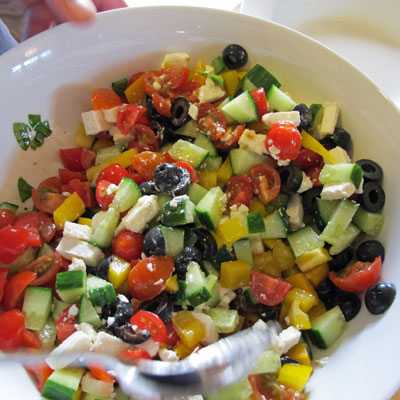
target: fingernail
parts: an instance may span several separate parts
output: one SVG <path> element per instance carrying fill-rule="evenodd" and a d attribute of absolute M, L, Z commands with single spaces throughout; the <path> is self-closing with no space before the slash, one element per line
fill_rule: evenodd
<path fill-rule="evenodd" d="M 95 15 L 97 11 L 95 6 L 91 0 L 46 0 L 47 5 L 51 8 L 60 21 L 73 21 L 77 22 L 82 21 L 86 21 L 92 19 Z"/>

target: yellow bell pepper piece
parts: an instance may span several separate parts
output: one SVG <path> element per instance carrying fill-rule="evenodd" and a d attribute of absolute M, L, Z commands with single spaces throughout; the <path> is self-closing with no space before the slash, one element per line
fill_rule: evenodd
<path fill-rule="evenodd" d="M 82 392 L 82 388 L 83 387 L 79 386 L 77 391 L 73 399 L 74 400 L 79 400 L 81 398 Z"/>
<path fill-rule="evenodd" d="M 192 349 L 200 343 L 206 336 L 206 330 L 204 325 L 201 321 L 194 317 L 191 311 L 183 310 L 184 311 L 179 311 L 173 314 L 172 319 L 173 326 L 184 345 Z"/>
<path fill-rule="evenodd" d="M 267 251 L 262 253 L 254 255 L 253 256 L 253 263 L 255 268 L 261 270 L 267 274 L 270 275 L 274 277 L 281 278 L 281 270 L 278 264 L 275 260 L 273 256 L 272 251 Z"/>
<path fill-rule="evenodd" d="M 261 133 L 262 134 L 266 133 L 267 129 L 267 126 L 261 121 L 256 121 L 247 125 L 247 128 L 251 130 L 253 130 L 257 133 Z"/>
<path fill-rule="evenodd" d="M 303 254 L 296 258 L 296 263 L 299 268 L 302 272 L 306 272 L 316 267 L 321 264 L 332 260 L 332 258 L 327 250 L 327 249 L 320 247 L 308 252 Z"/>
<path fill-rule="evenodd" d="M 87 135 L 83 123 L 80 123 L 77 129 L 75 137 L 75 145 L 78 147 L 87 148 L 91 148 L 92 145 L 95 140 L 95 136 L 91 135 Z"/>
<path fill-rule="evenodd" d="M 283 241 L 279 239 L 275 244 L 272 250 L 272 253 L 274 258 L 276 262 L 279 266 L 282 272 L 283 271 L 289 269 L 293 267 L 295 263 L 295 258 L 292 251 L 290 247 L 286 245 Z"/>
<path fill-rule="evenodd" d="M 199 180 L 199 184 L 208 190 L 216 186 L 217 186 L 217 172 L 203 171 L 198 173 Z"/>
<path fill-rule="evenodd" d="M 267 214 L 264 204 L 257 198 L 253 198 L 253 199 L 250 204 L 249 208 L 249 212 L 257 212 L 257 211 L 261 212 L 262 216 L 266 218 Z"/>
<path fill-rule="evenodd" d="M 225 90 L 230 97 L 234 97 L 239 85 L 240 80 L 238 74 L 239 73 L 235 70 L 230 70 L 220 74 L 220 75 L 224 80 L 224 84 Z"/>
<path fill-rule="evenodd" d="M 220 283 L 222 287 L 228 288 L 234 290 L 244 287 L 249 286 L 251 277 L 251 265 L 244 261 L 238 261 L 230 261 L 221 263 L 221 267 L 220 272 L 221 272 L 220 279 Z"/>
<path fill-rule="evenodd" d="M 78 219 L 86 210 L 84 202 L 82 200 L 76 192 L 75 192 L 70 196 L 54 211 L 53 216 L 54 222 L 57 229 L 63 229 L 66 221 L 72 222 Z"/>
<path fill-rule="evenodd" d="M 240 80 L 249 72 L 245 70 L 238 70 L 237 73 Z"/>
<path fill-rule="evenodd" d="M 314 288 L 308 280 L 305 274 L 303 273 L 299 273 L 294 275 L 293 275 L 286 278 L 285 280 L 291 284 L 293 288 L 299 288 L 304 290 L 307 292 L 312 294 L 318 300 L 318 296 Z"/>
<path fill-rule="evenodd" d="M 110 265 L 108 273 L 108 278 L 113 287 L 117 288 L 123 284 L 128 278 L 129 273 L 131 269 L 131 264 L 127 261 L 123 259 L 113 255 Z"/>
<path fill-rule="evenodd" d="M 116 287 L 116 293 L 125 295 L 126 296 L 130 296 L 130 294 L 128 286 L 128 280 L 127 280 L 121 284 L 117 289 Z"/>
<path fill-rule="evenodd" d="M 144 86 L 143 75 L 142 75 L 132 83 L 124 92 L 127 99 L 130 104 L 138 103 L 139 104 L 144 104 L 146 96 L 145 88 Z"/>
<path fill-rule="evenodd" d="M 200 60 L 199 60 L 196 65 L 193 72 L 191 77 L 191 81 L 195 82 L 201 85 L 204 85 L 206 81 L 206 77 L 197 72 L 198 70 L 202 71 L 206 71 L 206 65 L 204 61 Z"/>
<path fill-rule="evenodd" d="M 311 329 L 311 323 L 309 318 L 307 314 L 300 309 L 300 305 L 299 300 L 295 300 L 292 304 L 289 311 L 288 315 L 290 322 L 290 324 L 296 328 L 296 329 L 303 330 Z"/>
<path fill-rule="evenodd" d="M 175 274 L 169 278 L 167 279 L 166 284 L 165 290 L 170 293 L 176 293 L 179 289 L 178 283 L 177 280 L 177 275 Z"/>
<path fill-rule="evenodd" d="M 277 243 L 279 239 L 262 239 L 263 242 L 265 246 L 266 246 L 270 249 L 272 250 L 276 243 Z"/>
<path fill-rule="evenodd" d="M 232 170 L 230 160 L 228 156 L 217 172 L 217 178 L 218 184 L 222 185 L 223 186 L 227 184 L 231 178 L 232 176 Z"/>
<path fill-rule="evenodd" d="M 135 149 L 131 149 L 117 155 L 101 164 L 94 166 L 90 168 L 86 171 L 86 175 L 89 182 L 91 182 L 95 176 L 99 174 L 102 170 L 111 165 L 117 163 L 121 165 L 126 168 L 131 165 L 131 159 L 139 152 Z"/>
<path fill-rule="evenodd" d="M 220 250 L 224 245 L 224 241 L 219 234 L 214 231 L 209 231 L 214 238 L 216 242 L 218 250 Z"/>
<path fill-rule="evenodd" d="M 336 164 L 336 161 L 331 154 L 323 145 L 304 130 L 303 129 L 301 133 L 302 135 L 302 146 L 315 152 L 325 158 L 329 160 L 331 163 Z"/>
<path fill-rule="evenodd" d="M 197 346 L 190 348 L 186 346 L 183 342 L 179 342 L 181 343 L 178 343 L 174 349 L 174 350 L 179 358 L 179 359 L 183 359 L 187 357 L 195 350 Z"/>
<path fill-rule="evenodd" d="M 297 274 L 301 272 L 295 264 L 293 267 L 289 269 L 282 272 L 282 276 L 285 278 L 286 278 L 293 275 Z"/>
<path fill-rule="evenodd" d="M 246 236 L 247 232 L 246 226 L 242 222 L 238 217 L 234 217 L 226 220 L 218 226 L 218 233 L 224 241 L 225 245 L 229 247 L 235 242 Z"/>
<path fill-rule="evenodd" d="M 318 286 L 318 284 L 328 276 L 329 272 L 329 267 L 328 263 L 323 263 L 312 269 L 306 272 L 305 274 L 307 278 L 314 287 Z"/>
<path fill-rule="evenodd" d="M 92 149 L 96 152 L 97 152 L 102 149 L 109 147 L 110 147 L 113 145 L 112 141 L 104 139 L 98 139 L 94 144 Z"/>
<path fill-rule="evenodd" d="M 298 343 L 289 350 L 286 354 L 289 357 L 297 361 L 301 364 L 303 365 L 312 366 L 310 358 L 307 349 L 307 347 L 306 343 Z"/>
<path fill-rule="evenodd" d="M 78 222 L 77 220 L 78 224 L 85 225 L 91 227 L 92 225 L 92 219 L 83 217 L 79 217 Z"/>
<path fill-rule="evenodd" d="M 323 305 L 322 301 L 320 301 L 308 311 L 308 315 L 311 321 L 322 314 L 327 311 L 324 304 Z"/>
<path fill-rule="evenodd" d="M 292 288 L 289 292 L 282 303 L 279 320 L 282 322 L 284 321 L 286 316 L 288 316 L 289 311 L 293 302 L 297 300 L 299 303 L 300 309 L 305 312 L 308 312 L 313 306 L 317 304 L 318 300 L 311 294 L 302 289 L 296 288 Z"/>
<path fill-rule="evenodd" d="M 279 371 L 278 378 L 279 383 L 285 386 L 293 389 L 300 392 L 305 388 L 306 383 L 310 376 L 312 371 L 312 367 L 306 365 L 288 364 L 284 364 Z"/>

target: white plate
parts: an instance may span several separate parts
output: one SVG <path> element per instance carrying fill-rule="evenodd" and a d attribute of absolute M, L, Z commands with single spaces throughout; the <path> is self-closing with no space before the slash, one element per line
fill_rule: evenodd
<path fill-rule="evenodd" d="M 400 226 L 398 168 L 400 115 L 398 109 L 358 70 L 328 49 L 301 34 L 273 23 L 241 14 L 215 10 L 178 7 L 161 8 L 130 9 L 111 12 L 100 16 L 97 23 L 86 28 L 64 25 L 42 34 L 20 45 L 1 57 L 0 70 L 0 85 L 2 92 L 0 99 L 2 143 L 0 150 L 0 186 L 3 200 L 14 201 L 17 176 L 24 176 L 32 185 L 36 185 L 45 177 L 56 174 L 58 165 L 58 147 L 71 147 L 81 111 L 90 109 L 90 90 L 95 87 L 108 86 L 112 80 L 127 76 L 136 71 L 156 68 L 166 51 L 185 51 L 191 55 L 194 63 L 199 57 L 209 61 L 229 43 L 241 43 L 250 53 L 249 66 L 259 61 L 275 74 L 295 100 L 307 103 L 334 100 L 342 105 L 341 123 L 353 136 L 356 159 L 361 156 L 377 160 L 385 170 L 386 208 L 387 222 L 380 237 L 387 249 L 382 278 L 396 283 L 400 288 L 400 270 L 397 263 L 400 258 L 399 231 Z M 350 323 L 345 333 L 328 352 L 315 351 L 315 358 L 330 355 L 330 361 L 326 367 L 316 370 L 307 387 L 313 400 L 353 399 L 374 400 L 388 399 L 400 384 L 400 375 L 397 368 L 400 352 L 397 339 L 400 335 L 399 313 L 400 303 L 397 299 L 387 313 L 381 316 L 371 316 L 363 307 L 358 317 Z M 54 130 L 52 137 L 37 151 L 21 152 L 12 134 L 12 124 L 16 121 L 27 121 L 27 113 L 40 113 L 43 118 L 50 120 Z M 17 400 L 39 398 L 21 369 L 5 368 L 0 374 L 1 398 Z"/>

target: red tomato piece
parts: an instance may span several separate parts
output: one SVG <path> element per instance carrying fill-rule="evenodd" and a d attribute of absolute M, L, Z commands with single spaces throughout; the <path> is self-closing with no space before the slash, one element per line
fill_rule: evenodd
<path fill-rule="evenodd" d="M 166 327 L 166 337 L 165 344 L 166 344 L 171 347 L 175 347 L 175 346 L 179 341 L 180 340 L 179 336 L 174 328 L 172 321 L 171 320 L 165 325 Z"/>
<path fill-rule="evenodd" d="M 42 181 L 38 186 L 39 190 L 44 188 L 53 193 L 60 193 L 61 191 L 62 183 L 59 177 L 53 176 L 55 177 L 50 177 Z"/>
<path fill-rule="evenodd" d="M 56 232 L 56 227 L 52 218 L 42 212 L 33 212 L 26 212 L 21 214 L 17 216 L 17 220 L 14 225 L 17 226 L 21 226 L 29 229 L 38 231 L 42 240 L 48 244 L 53 238 Z"/>
<path fill-rule="evenodd" d="M 242 203 L 249 208 L 251 201 L 253 197 L 254 185 L 252 180 L 249 176 L 245 174 L 241 174 L 231 178 L 227 185 L 226 191 L 227 199 L 227 206 L 230 207 L 235 204 L 239 207 Z"/>
<path fill-rule="evenodd" d="M 128 261 L 140 258 L 142 252 L 144 236 L 142 234 L 133 232 L 132 231 L 124 230 L 119 233 L 114 239 L 112 243 L 112 253 L 123 259 Z"/>
<path fill-rule="evenodd" d="M 171 102 L 170 98 L 162 96 L 162 95 L 157 92 L 154 92 L 153 96 L 152 94 L 152 99 L 153 105 L 155 109 L 159 114 L 168 118 L 172 117 L 171 116 Z"/>
<path fill-rule="evenodd" d="M 245 128 L 245 125 L 238 125 L 233 129 L 232 127 L 228 127 L 226 131 L 220 139 L 216 141 L 214 141 L 215 146 L 219 149 L 222 149 L 227 150 L 235 146 L 239 140 Z"/>
<path fill-rule="evenodd" d="M 182 97 L 186 98 L 189 102 L 194 103 L 198 103 L 198 97 L 193 93 L 199 89 L 201 85 L 199 83 L 195 82 L 185 82 L 180 88 L 172 90 L 173 94 L 173 97 Z"/>
<path fill-rule="evenodd" d="M 189 172 L 192 184 L 193 183 L 198 183 L 199 181 L 199 180 L 197 172 L 193 166 L 189 163 L 185 161 L 180 161 L 178 162 L 174 162 L 175 165 L 182 168 L 186 169 Z"/>
<path fill-rule="evenodd" d="M 162 88 L 162 84 L 160 77 L 162 73 L 160 72 L 162 71 L 148 71 L 143 74 L 143 82 L 145 90 L 147 95 L 151 97 L 156 91 L 157 84 L 161 85 L 160 86 L 160 91 Z M 157 82 L 156 86 L 154 83 Z"/>
<path fill-rule="evenodd" d="M 96 206 L 96 201 L 95 196 L 90 186 L 90 183 L 86 181 L 83 182 L 77 179 L 73 179 L 69 182 L 68 186 L 68 190 L 67 191 L 71 193 L 71 194 L 75 192 L 77 193 L 84 203 L 86 208 L 92 208 Z"/>
<path fill-rule="evenodd" d="M 4 291 L 3 302 L 5 309 L 9 310 L 12 309 L 17 308 L 18 302 L 22 294 L 25 290 L 37 277 L 37 273 L 30 271 L 23 271 L 18 273 L 9 279 L 5 287 Z"/>
<path fill-rule="evenodd" d="M 120 108 L 117 115 L 117 125 L 122 134 L 125 135 L 131 133 L 133 127 L 136 123 L 139 117 L 145 113 L 146 109 L 145 107 L 137 104 L 129 104 Z"/>
<path fill-rule="evenodd" d="M 62 342 L 72 335 L 76 330 L 75 325 L 78 324 L 78 316 L 70 315 L 69 311 L 72 306 L 70 306 L 59 314 L 56 320 L 56 332 L 58 339 Z"/>
<path fill-rule="evenodd" d="M 23 339 L 23 335 L 25 330 L 24 323 L 24 315 L 18 310 L 14 309 L 0 314 L 0 350 L 7 352 L 13 352 L 17 350 L 21 347 Z"/>
<path fill-rule="evenodd" d="M 120 97 L 111 89 L 107 88 L 97 88 L 92 91 L 91 99 L 93 108 L 93 110 L 97 110 L 108 109 L 118 106 L 122 104 Z"/>
<path fill-rule="evenodd" d="M 309 149 L 305 148 L 301 148 L 300 152 L 295 162 L 296 166 L 300 169 L 304 171 L 305 171 L 313 167 L 315 167 L 321 165 L 323 160 L 322 156 L 315 152 Z"/>
<path fill-rule="evenodd" d="M 81 156 L 83 148 L 71 148 L 69 149 L 60 149 L 59 152 L 60 157 L 61 161 L 65 168 L 72 171 L 79 172 L 83 171 L 84 169 L 81 162 Z"/>
<path fill-rule="evenodd" d="M 313 187 L 321 187 L 323 186 L 319 179 L 319 176 L 321 171 L 323 167 L 324 166 L 320 165 L 311 168 L 306 171 L 306 175 L 310 178 L 313 184 Z"/>
<path fill-rule="evenodd" d="M 105 180 L 116 185 L 119 185 L 123 177 L 129 177 L 129 173 L 128 172 L 122 165 L 118 164 L 113 164 L 107 167 L 101 172 L 96 180 L 96 184 L 99 184 L 100 181 Z"/>
<path fill-rule="evenodd" d="M 270 129 L 265 140 L 265 145 L 267 150 L 275 160 L 295 160 L 299 154 L 301 146 L 302 137 L 296 126 L 292 123 L 287 121 L 285 122 L 279 122 L 274 124 Z"/>
<path fill-rule="evenodd" d="M 148 311 L 141 310 L 135 314 L 130 320 L 130 324 L 137 326 L 141 330 L 147 330 L 150 334 L 153 341 L 161 343 L 165 343 L 166 337 L 166 328 L 164 323 L 159 316 L 153 313 Z"/>
<path fill-rule="evenodd" d="M 112 375 L 105 370 L 101 365 L 93 363 L 89 363 L 88 366 L 91 373 L 95 378 L 104 382 L 114 383 L 116 380 L 113 375 Z"/>
<path fill-rule="evenodd" d="M 170 69 L 169 67 L 169 72 L 171 80 L 171 84 L 170 85 L 171 89 L 177 89 L 182 87 L 187 81 L 189 77 L 190 71 L 188 68 L 184 67 L 179 68 L 175 67 L 171 67 Z"/>
<path fill-rule="evenodd" d="M 25 365 L 25 367 L 29 373 L 31 373 L 35 378 L 37 382 L 37 387 L 39 392 L 41 392 L 49 376 L 53 373 L 53 369 L 52 369 L 48 366 L 46 362 L 45 362 L 40 363 L 27 365 Z"/>
<path fill-rule="evenodd" d="M 16 217 L 14 213 L 9 210 L 4 209 L 0 209 L 0 229 L 6 226 L 13 225 L 16 220 Z"/>
<path fill-rule="evenodd" d="M 134 172 L 134 168 L 133 167 L 129 167 L 128 169 L 129 175 L 130 178 L 135 181 L 135 182 L 138 186 L 142 183 L 148 180 L 149 179 L 147 179 L 138 173 Z"/>
<path fill-rule="evenodd" d="M 108 210 L 109 207 L 113 200 L 115 196 L 115 192 L 110 194 L 107 191 L 108 188 L 112 183 L 105 180 L 101 180 L 97 185 L 96 190 L 96 199 L 98 203 L 103 210 Z"/>
<path fill-rule="evenodd" d="M 280 175 L 272 166 L 265 164 L 260 164 L 250 168 L 249 173 L 252 180 L 254 184 L 255 190 L 258 196 L 263 203 L 266 204 L 275 199 L 278 195 L 280 191 L 281 183 Z"/>
<path fill-rule="evenodd" d="M 251 91 L 251 94 L 256 104 L 257 109 L 259 117 L 259 120 L 261 120 L 262 116 L 267 113 L 268 113 L 268 104 L 264 88 L 258 88 Z"/>
<path fill-rule="evenodd" d="M 143 151 L 131 159 L 132 165 L 137 172 L 147 180 L 152 180 L 154 177 L 154 173 L 158 165 L 167 162 L 163 154 L 149 151 Z"/>
<path fill-rule="evenodd" d="M 135 349 L 131 350 L 127 350 L 123 352 L 120 356 L 121 359 L 126 363 L 135 365 L 140 359 L 144 359 L 151 360 L 152 358 L 148 352 L 146 350 L 142 349 Z"/>
<path fill-rule="evenodd" d="M 35 229 L 29 229 L 28 232 L 28 241 L 27 246 L 30 247 L 40 247 L 42 244 L 42 240 L 41 240 L 39 232 Z"/>
<path fill-rule="evenodd" d="M 157 137 L 153 130 L 149 127 L 145 125 L 140 124 L 136 124 L 133 128 L 132 134 L 133 140 L 128 143 L 128 149 L 135 148 L 140 152 L 146 151 L 150 151 L 157 152 L 159 149 L 159 145 Z"/>
<path fill-rule="evenodd" d="M 213 105 L 209 103 L 202 103 L 199 107 L 197 122 L 200 130 L 210 137 L 212 141 L 217 141 L 222 138 L 226 131 L 227 123 L 226 118 L 222 111 Z"/>
<path fill-rule="evenodd" d="M 166 162 L 170 163 L 174 163 L 176 160 L 171 157 L 169 153 L 170 152 L 164 152 L 163 154 L 166 160 Z"/>
<path fill-rule="evenodd" d="M 95 163 L 96 158 L 97 154 L 94 150 L 89 149 L 85 148 L 82 148 L 81 157 L 81 163 L 83 170 L 86 170 L 92 167 Z"/>
<path fill-rule="evenodd" d="M 7 281 L 8 269 L 6 268 L 0 268 L 0 304 L 2 302 L 5 286 Z"/>
<path fill-rule="evenodd" d="M 128 277 L 128 289 L 131 295 L 138 300 L 144 301 L 152 299 L 162 292 L 165 288 L 166 280 L 170 278 L 174 270 L 174 261 L 169 257 L 153 255 L 138 262 L 131 270 Z"/>
<path fill-rule="evenodd" d="M 292 389 L 279 384 L 274 376 L 269 374 L 262 374 L 258 375 L 249 375 L 248 378 L 253 390 L 253 400 L 304 400 L 304 396 L 303 394 Z"/>
<path fill-rule="evenodd" d="M 0 230 L 0 262 L 5 264 L 9 264 L 13 262 L 17 257 L 23 253 L 28 244 L 28 230 L 24 228 L 16 226 L 6 226 Z"/>
<path fill-rule="evenodd" d="M 37 277 L 34 281 L 30 283 L 30 286 L 42 286 L 46 285 L 50 282 L 54 281 L 57 274 L 60 271 L 62 263 L 62 258 L 60 254 L 56 252 L 42 256 L 34 260 L 30 263 L 22 268 L 21 271 L 32 271 L 36 273 Z"/>
<path fill-rule="evenodd" d="M 59 177 L 63 185 L 64 184 L 68 184 L 71 180 L 76 179 L 80 181 L 86 181 L 87 179 L 85 174 L 80 172 L 70 171 L 66 169 L 61 169 L 61 167 L 58 171 L 59 173 Z"/>
<path fill-rule="evenodd" d="M 338 273 L 330 270 L 329 277 L 334 284 L 340 289 L 344 291 L 358 293 L 366 290 L 370 286 L 378 281 L 381 273 L 382 265 L 381 257 L 379 256 L 372 262 L 364 262 L 358 261 Z"/>
<path fill-rule="evenodd" d="M 38 210 L 44 212 L 52 214 L 60 205 L 64 202 L 65 198 L 62 194 L 50 192 L 46 187 L 36 189 L 32 189 L 32 199 L 35 206 Z"/>
<path fill-rule="evenodd" d="M 35 331 L 30 331 L 32 330 L 25 329 L 23 334 L 23 338 L 22 345 L 28 347 L 32 348 L 37 349 L 41 348 L 43 345 L 38 335 Z"/>
<path fill-rule="evenodd" d="M 258 270 L 254 270 L 252 274 L 251 281 L 251 287 L 255 297 L 257 301 L 268 306 L 274 306 L 280 304 L 284 299 L 291 288 L 291 284 L 287 282 L 280 279 L 274 278 Z"/>

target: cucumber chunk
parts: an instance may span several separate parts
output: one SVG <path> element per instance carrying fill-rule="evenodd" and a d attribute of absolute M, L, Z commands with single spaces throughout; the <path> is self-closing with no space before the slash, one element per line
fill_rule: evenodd
<path fill-rule="evenodd" d="M 211 294 L 211 298 L 204 304 L 208 307 L 215 307 L 219 304 L 220 300 L 219 285 L 218 280 L 218 276 L 215 275 L 211 273 L 206 277 L 206 286 L 208 290 Z"/>
<path fill-rule="evenodd" d="M 199 305 L 208 301 L 212 296 L 208 288 L 207 282 L 204 273 L 196 262 L 191 261 L 188 266 L 186 276 L 186 282 L 185 297 L 193 307 L 197 307 Z"/>
<path fill-rule="evenodd" d="M 250 92 L 246 91 L 241 94 L 222 107 L 222 111 L 241 124 L 244 124 L 253 122 L 258 121 L 258 113 L 256 104 Z"/>
<path fill-rule="evenodd" d="M 282 112 L 285 111 L 292 111 L 297 104 L 287 95 L 275 85 L 272 85 L 270 89 L 267 94 L 267 98 L 269 109 L 274 109 L 272 110 Z"/>
<path fill-rule="evenodd" d="M 367 211 L 361 207 L 359 207 L 356 213 L 353 218 L 353 223 L 364 232 L 368 234 L 373 236 L 377 236 L 380 232 L 384 224 L 384 216 L 380 213 L 374 213 Z"/>
<path fill-rule="evenodd" d="M 351 222 L 348 227 L 344 230 L 340 237 L 335 242 L 331 247 L 328 252 L 332 255 L 336 255 L 338 254 L 351 245 L 355 239 L 359 234 L 361 232 L 359 228 L 353 224 Z"/>
<path fill-rule="evenodd" d="M 195 205 L 186 195 L 176 197 L 169 201 L 164 204 L 163 211 L 161 217 L 161 223 L 167 226 L 175 226 L 188 224 L 194 222 L 194 211 Z"/>
<path fill-rule="evenodd" d="M 199 135 L 200 131 L 197 122 L 194 120 L 190 120 L 190 121 L 178 129 L 175 133 L 176 134 L 181 136 L 185 136 L 195 138 Z"/>
<path fill-rule="evenodd" d="M 281 208 L 264 218 L 265 232 L 256 235 L 263 239 L 270 239 L 285 238 L 288 236 L 289 226 L 289 218 L 284 208 Z"/>
<path fill-rule="evenodd" d="M 81 270 L 75 270 L 71 271 L 62 272 L 58 273 L 56 277 L 56 291 L 62 301 L 69 303 L 73 303 L 78 302 L 81 297 L 86 291 L 86 273 Z"/>
<path fill-rule="evenodd" d="M 243 91 L 250 91 L 257 88 L 263 88 L 267 94 L 273 84 L 278 87 L 281 86 L 280 82 L 267 70 L 262 66 L 260 64 L 256 64 L 242 79 L 239 86 L 239 94 Z"/>
<path fill-rule="evenodd" d="M 164 237 L 165 245 L 166 256 L 174 258 L 182 251 L 184 247 L 184 243 L 185 231 L 184 229 L 167 227 L 159 225 Z"/>
<path fill-rule="evenodd" d="M 81 296 L 78 316 L 78 322 L 81 323 L 87 323 L 91 325 L 95 328 L 98 328 L 103 325 L 91 302 L 87 296 L 86 294 L 85 294 Z"/>
<path fill-rule="evenodd" d="M 217 172 L 221 166 L 223 162 L 223 158 L 217 155 L 216 155 L 214 156 L 208 156 L 203 164 L 200 169 L 202 171 L 213 172 Z"/>
<path fill-rule="evenodd" d="M 41 396 L 48 399 L 67 400 L 74 400 L 75 396 L 78 391 L 81 379 L 85 371 L 83 368 L 64 368 L 55 370 L 46 381 L 42 391 Z"/>
<path fill-rule="evenodd" d="M 230 150 L 229 154 L 233 175 L 247 174 L 249 173 L 249 169 L 255 165 L 260 164 L 268 164 L 268 158 L 262 155 L 260 155 L 248 149 L 239 148 Z"/>
<path fill-rule="evenodd" d="M 131 178 L 123 177 L 119 185 L 114 198 L 110 206 L 110 207 L 115 209 L 118 212 L 122 212 L 126 211 L 132 207 L 136 204 L 138 200 L 142 195 L 138 186 Z"/>
<path fill-rule="evenodd" d="M 208 275 L 214 275 L 218 278 L 220 274 L 216 267 L 214 263 L 209 261 L 203 260 L 201 262 L 201 268 L 205 273 L 206 277 L 208 277 Z"/>
<path fill-rule="evenodd" d="M 215 187 L 210 189 L 207 193 L 199 202 L 195 207 L 195 211 L 202 224 L 206 226 L 206 228 L 212 230 L 216 230 L 218 226 L 224 204 L 223 203 L 222 198 L 224 194 L 219 187 Z"/>
<path fill-rule="evenodd" d="M 238 260 L 244 261 L 246 262 L 252 266 L 254 266 L 253 261 L 253 257 L 251 249 L 250 240 L 248 239 L 243 239 L 236 241 L 233 245 L 237 261 Z"/>
<path fill-rule="evenodd" d="M 104 217 L 90 238 L 89 243 L 97 247 L 102 248 L 107 248 L 111 246 L 114 237 L 114 233 L 118 225 L 119 219 L 119 212 L 113 208 L 109 208 L 106 213 Z"/>
<path fill-rule="evenodd" d="M 48 288 L 42 287 L 36 286 L 38 287 L 28 287 L 25 292 L 25 294 L 22 311 L 24 315 L 25 319 L 25 328 L 37 331 L 41 331 L 44 327 L 47 321 L 50 314 L 52 302 L 52 290 Z"/>
<path fill-rule="evenodd" d="M 88 275 L 87 280 L 87 293 L 89 298 L 91 302 L 94 307 L 101 306 L 114 303 L 117 299 L 115 291 L 111 283 L 104 280 L 96 276 L 92 275 Z"/>
<path fill-rule="evenodd" d="M 59 314 L 73 304 L 65 302 L 59 300 L 56 298 L 54 298 L 53 301 L 52 309 L 51 313 L 54 319 L 55 320 L 56 320 Z"/>
<path fill-rule="evenodd" d="M 307 226 L 300 229 L 299 230 L 288 235 L 288 240 L 292 250 L 296 258 L 308 252 L 320 247 L 324 247 L 324 242 L 320 238 L 316 232 L 309 226 Z"/>
<path fill-rule="evenodd" d="M 184 140 L 180 139 L 174 144 L 169 151 L 170 156 L 177 161 L 185 161 L 190 163 L 194 168 L 198 169 L 203 163 L 209 154 L 210 152 L 194 144 Z"/>
<path fill-rule="evenodd" d="M 56 324 L 54 318 L 50 315 L 47 321 L 44 326 L 41 330 L 37 332 L 40 339 L 42 343 L 42 349 L 48 350 L 52 349 L 55 343 L 57 337 L 56 334 Z"/>
<path fill-rule="evenodd" d="M 258 374 L 273 373 L 278 372 L 281 367 L 281 361 L 279 353 L 275 350 L 267 350 L 263 352 L 261 357 L 256 367 L 252 370 L 252 374 Z"/>
<path fill-rule="evenodd" d="M 229 333 L 233 332 L 236 328 L 239 322 L 239 315 L 237 310 L 232 310 L 220 308 L 212 308 L 206 312 L 212 319 L 217 329 L 218 333 Z"/>
<path fill-rule="evenodd" d="M 108 147 L 98 150 L 97 153 L 95 162 L 95 166 L 103 163 L 116 156 L 124 151 L 125 147 L 124 145 L 117 145 Z"/>
<path fill-rule="evenodd" d="M 0 209 L 3 209 L 8 210 L 15 214 L 18 210 L 19 206 L 12 203 L 6 202 L 2 202 L 0 205 Z"/>
<path fill-rule="evenodd" d="M 42 256 L 49 255 L 54 253 L 54 248 L 50 245 L 46 243 L 43 243 L 39 250 L 37 254 L 37 258 L 41 257 Z"/>
<path fill-rule="evenodd" d="M 331 218 L 333 213 L 338 205 L 340 201 L 338 200 L 325 200 L 318 198 L 316 199 L 315 208 L 316 212 L 323 226 L 327 226 L 326 225 Z"/>
<path fill-rule="evenodd" d="M 359 187 L 363 176 L 363 172 L 361 167 L 357 164 L 325 164 L 320 173 L 319 178 L 320 182 L 324 184 L 333 183 L 352 182 L 357 189 Z"/>
<path fill-rule="evenodd" d="M 210 156 L 215 155 L 213 156 L 218 155 L 216 148 L 212 141 L 204 134 L 200 133 L 196 138 L 194 142 L 194 144 L 208 151 Z"/>
<path fill-rule="evenodd" d="M 206 195 L 207 191 L 207 189 L 196 183 L 191 183 L 187 195 L 188 195 L 190 200 L 195 204 L 199 204 L 197 203 Z"/>
<path fill-rule="evenodd" d="M 247 227 L 249 234 L 263 233 L 266 230 L 264 220 L 261 212 L 259 211 L 255 211 L 257 212 L 253 212 L 246 214 L 246 219 Z"/>
<path fill-rule="evenodd" d="M 226 387 L 221 389 L 214 393 L 208 394 L 204 396 L 205 400 L 248 400 L 251 396 L 253 394 L 253 390 L 248 379 L 246 378 L 231 386 Z"/>

